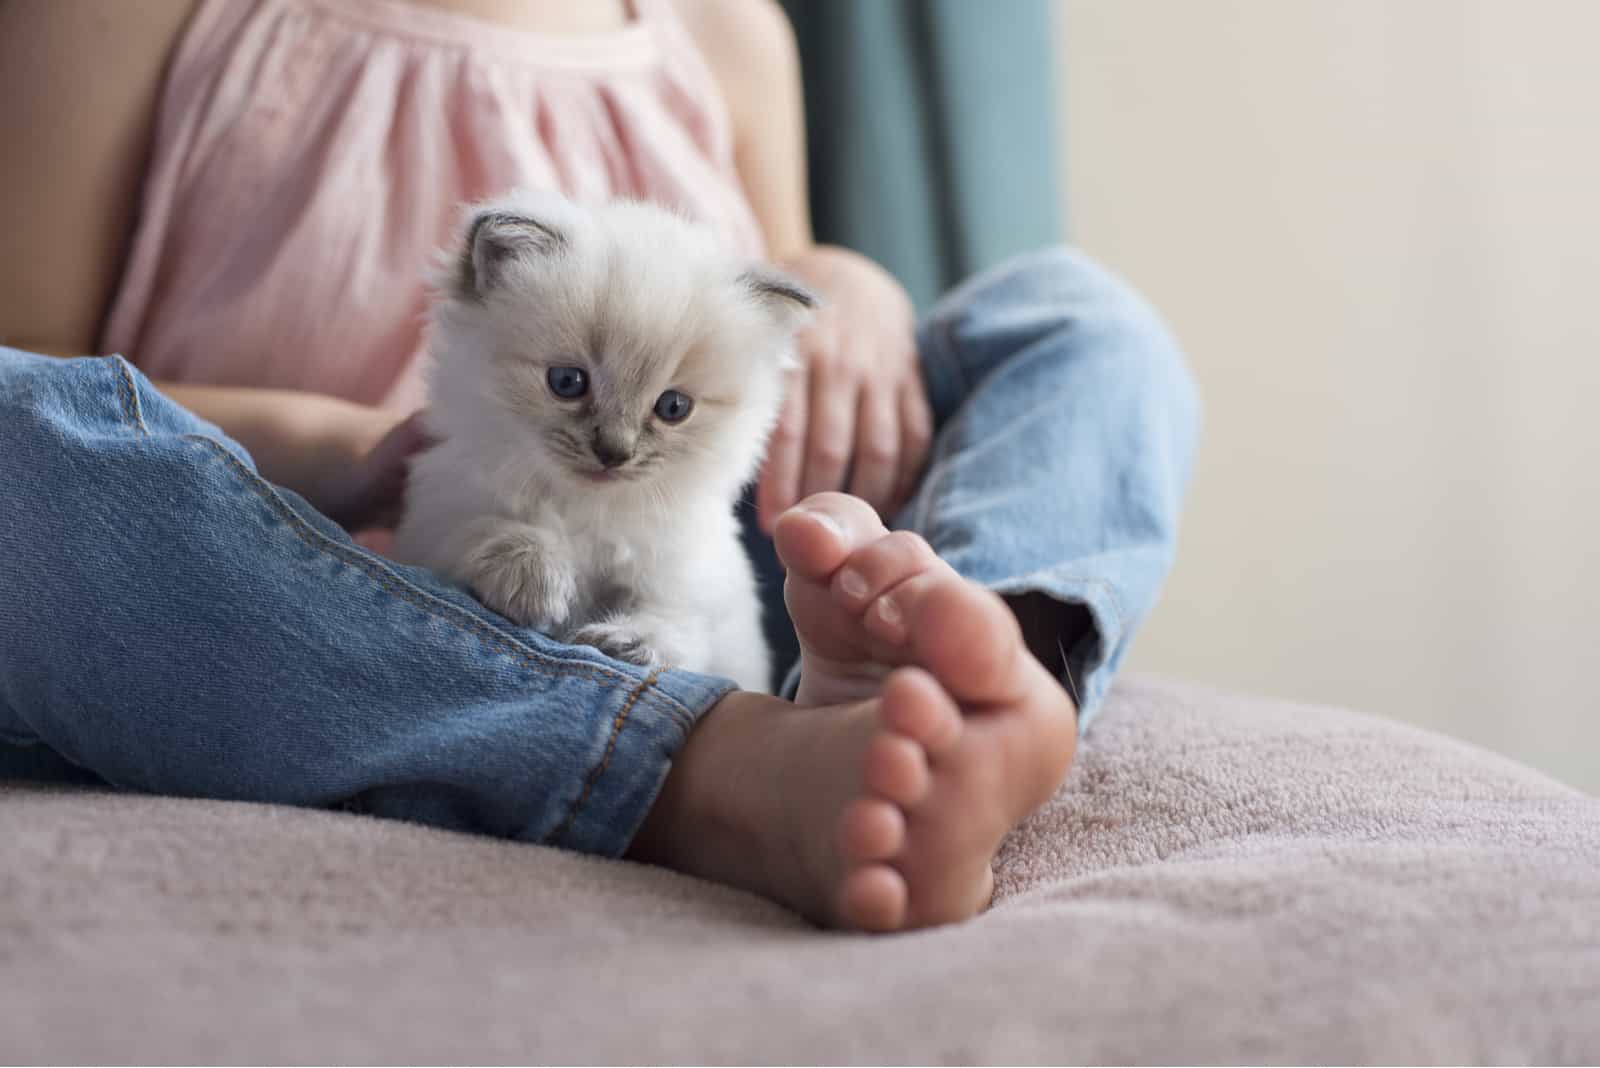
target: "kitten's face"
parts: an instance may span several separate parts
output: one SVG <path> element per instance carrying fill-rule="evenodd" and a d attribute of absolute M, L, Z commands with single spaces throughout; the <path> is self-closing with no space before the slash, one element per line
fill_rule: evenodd
<path fill-rule="evenodd" d="M 636 204 L 614 204 L 590 210 L 542 198 L 536 206 L 512 205 L 479 213 L 460 264 L 450 313 L 441 319 L 446 346 L 471 352 L 442 353 L 438 374 L 482 374 L 484 416 L 505 426 L 509 450 L 577 484 L 610 493 L 629 487 L 668 489 L 687 480 L 731 490 L 751 476 L 779 404 L 784 360 L 810 298 L 792 284 L 728 256 L 702 231 L 658 209 Z"/>
<path fill-rule="evenodd" d="M 772 347 L 772 340 L 718 322 L 724 315 L 713 293 L 697 299 L 707 307 L 687 309 L 684 315 L 658 319 L 653 302 L 618 293 L 595 294 L 596 306 L 545 291 L 529 294 L 528 312 L 537 329 L 500 330 L 495 358 L 496 373 L 505 388 L 499 399 L 537 441 L 541 452 L 575 479 L 600 485 L 657 479 L 710 462 L 735 460 L 748 438 L 766 431 L 765 411 L 776 410 L 780 383 L 776 355 L 750 351 L 752 344 Z"/>

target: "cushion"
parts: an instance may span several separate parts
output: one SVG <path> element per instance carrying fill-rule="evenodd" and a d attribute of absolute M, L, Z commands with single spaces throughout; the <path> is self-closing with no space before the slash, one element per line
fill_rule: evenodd
<path fill-rule="evenodd" d="M 1005 842 L 993 909 L 963 926 L 885 937 L 820 932 L 761 898 L 653 868 L 340 813 L 11 784 L 0 789 L 0 1027 L 7 1061 L 236 1062 L 1309 1062 L 1592 1062 L 1600 1060 L 1600 802 L 1490 753 L 1377 718 L 1154 681 L 1122 682 L 1089 733 L 1070 778 L 1052 802 Z"/>

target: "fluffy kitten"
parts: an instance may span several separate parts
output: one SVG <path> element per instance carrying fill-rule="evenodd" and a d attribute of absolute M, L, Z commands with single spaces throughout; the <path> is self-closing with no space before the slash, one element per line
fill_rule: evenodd
<path fill-rule="evenodd" d="M 782 372 L 792 359 L 792 337 L 814 302 L 802 288 L 767 268 L 730 256 L 711 233 L 657 207 L 622 201 L 586 209 L 551 193 L 520 193 L 473 210 L 463 249 L 433 311 L 430 428 L 443 442 L 414 462 L 406 514 L 395 535 L 397 555 L 468 584 L 486 605 L 518 622 L 638 664 L 674 666 L 732 678 L 746 689 L 768 689 L 768 661 L 753 573 L 742 547 L 733 505 L 757 466 L 780 404 Z"/>

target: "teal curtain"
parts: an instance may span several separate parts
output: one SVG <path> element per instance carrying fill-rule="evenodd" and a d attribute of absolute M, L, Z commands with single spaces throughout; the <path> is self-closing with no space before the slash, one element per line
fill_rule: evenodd
<path fill-rule="evenodd" d="M 804 71 L 812 206 L 818 239 L 856 249 L 884 264 L 901 280 L 921 308 L 963 278 L 1009 255 L 1060 241 L 1063 232 L 1058 174 L 1050 1 L 1046 0 L 783 0 L 798 39 Z"/>

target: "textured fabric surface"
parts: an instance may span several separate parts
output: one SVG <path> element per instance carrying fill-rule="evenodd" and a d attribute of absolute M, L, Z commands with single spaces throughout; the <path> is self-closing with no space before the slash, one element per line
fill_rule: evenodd
<path fill-rule="evenodd" d="M 820 933 L 758 898 L 645 867 L 335 813 L 12 786 L 0 798 L 0 1054 L 8 1061 L 624 1061 L 1593 1062 L 1600 1059 L 1600 802 L 1485 752 L 1371 718 L 1153 683 L 1125 683 L 1113 694 L 1059 797 L 1006 843 L 995 908 L 962 927 L 884 938 Z"/>

